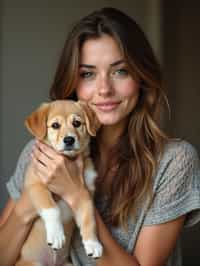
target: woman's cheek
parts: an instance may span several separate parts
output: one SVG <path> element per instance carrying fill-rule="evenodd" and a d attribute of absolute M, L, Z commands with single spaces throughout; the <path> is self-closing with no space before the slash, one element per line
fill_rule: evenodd
<path fill-rule="evenodd" d="M 127 82 L 122 85 L 124 86 L 121 86 L 122 91 L 123 95 L 123 96 L 128 97 L 133 97 L 138 95 L 139 91 L 139 84 L 135 81 L 131 79 L 129 81 L 125 81 Z"/>
<path fill-rule="evenodd" d="M 76 92 L 76 93 L 78 97 L 78 99 L 86 101 L 88 101 L 92 98 L 94 89 L 93 88 L 91 85 L 86 85 L 82 86 L 78 86 Z"/>

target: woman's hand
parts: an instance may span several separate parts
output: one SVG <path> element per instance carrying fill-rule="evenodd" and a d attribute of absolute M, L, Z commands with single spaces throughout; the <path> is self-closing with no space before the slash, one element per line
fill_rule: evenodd
<path fill-rule="evenodd" d="M 86 188 L 84 183 L 83 170 L 83 161 L 81 156 L 79 156 L 74 160 L 69 159 L 65 156 L 57 152 L 52 148 L 45 144 L 37 140 L 31 155 L 36 173 L 41 179 L 43 183 L 47 185 L 49 190 L 57 195 L 66 201 L 70 206 L 73 209 L 76 204 L 80 199 L 82 193 L 89 193 Z"/>

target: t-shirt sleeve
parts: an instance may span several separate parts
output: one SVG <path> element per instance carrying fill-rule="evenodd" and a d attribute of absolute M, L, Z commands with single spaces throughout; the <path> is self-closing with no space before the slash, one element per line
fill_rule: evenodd
<path fill-rule="evenodd" d="M 186 142 L 181 141 L 169 147 L 161 161 L 160 168 L 155 179 L 154 186 L 154 194 L 153 199 L 145 217 L 144 225 L 150 225 L 162 223 L 173 220 L 181 216 L 186 214 L 186 218 L 184 226 L 191 226 L 200 221 L 200 163 L 198 155 L 193 146 Z"/>
<path fill-rule="evenodd" d="M 10 178 L 6 185 L 9 195 L 13 200 L 15 200 L 19 199 L 20 196 L 23 188 L 24 178 L 25 171 L 28 164 L 30 160 L 30 155 L 33 145 L 35 141 L 34 140 L 30 140 L 25 146 L 21 153 L 17 162 L 16 168 L 13 174 Z"/>

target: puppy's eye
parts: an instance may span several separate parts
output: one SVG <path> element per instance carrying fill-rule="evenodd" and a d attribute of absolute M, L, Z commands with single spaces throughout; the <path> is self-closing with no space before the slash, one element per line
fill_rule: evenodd
<path fill-rule="evenodd" d="M 72 125 L 76 128 L 80 127 L 81 126 L 81 122 L 78 120 L 74 120 L 72 123 Z"/>
<path fill-rule="evenodd" d="M 55 122 L 51 125 L 53 129 L 59 129 L 60 128 L 60 124 L 57 122 Z"/>

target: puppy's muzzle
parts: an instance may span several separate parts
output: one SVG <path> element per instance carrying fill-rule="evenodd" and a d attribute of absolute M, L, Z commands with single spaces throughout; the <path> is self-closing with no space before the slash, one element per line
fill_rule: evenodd
<path fill-rule="evenodd" d="M 64 138 L 63 141 L 65 145 L 65 150 L 73 150 L 74 149 L 75 139 L 75 138 L 71 136 L 68 136 Z"/>

